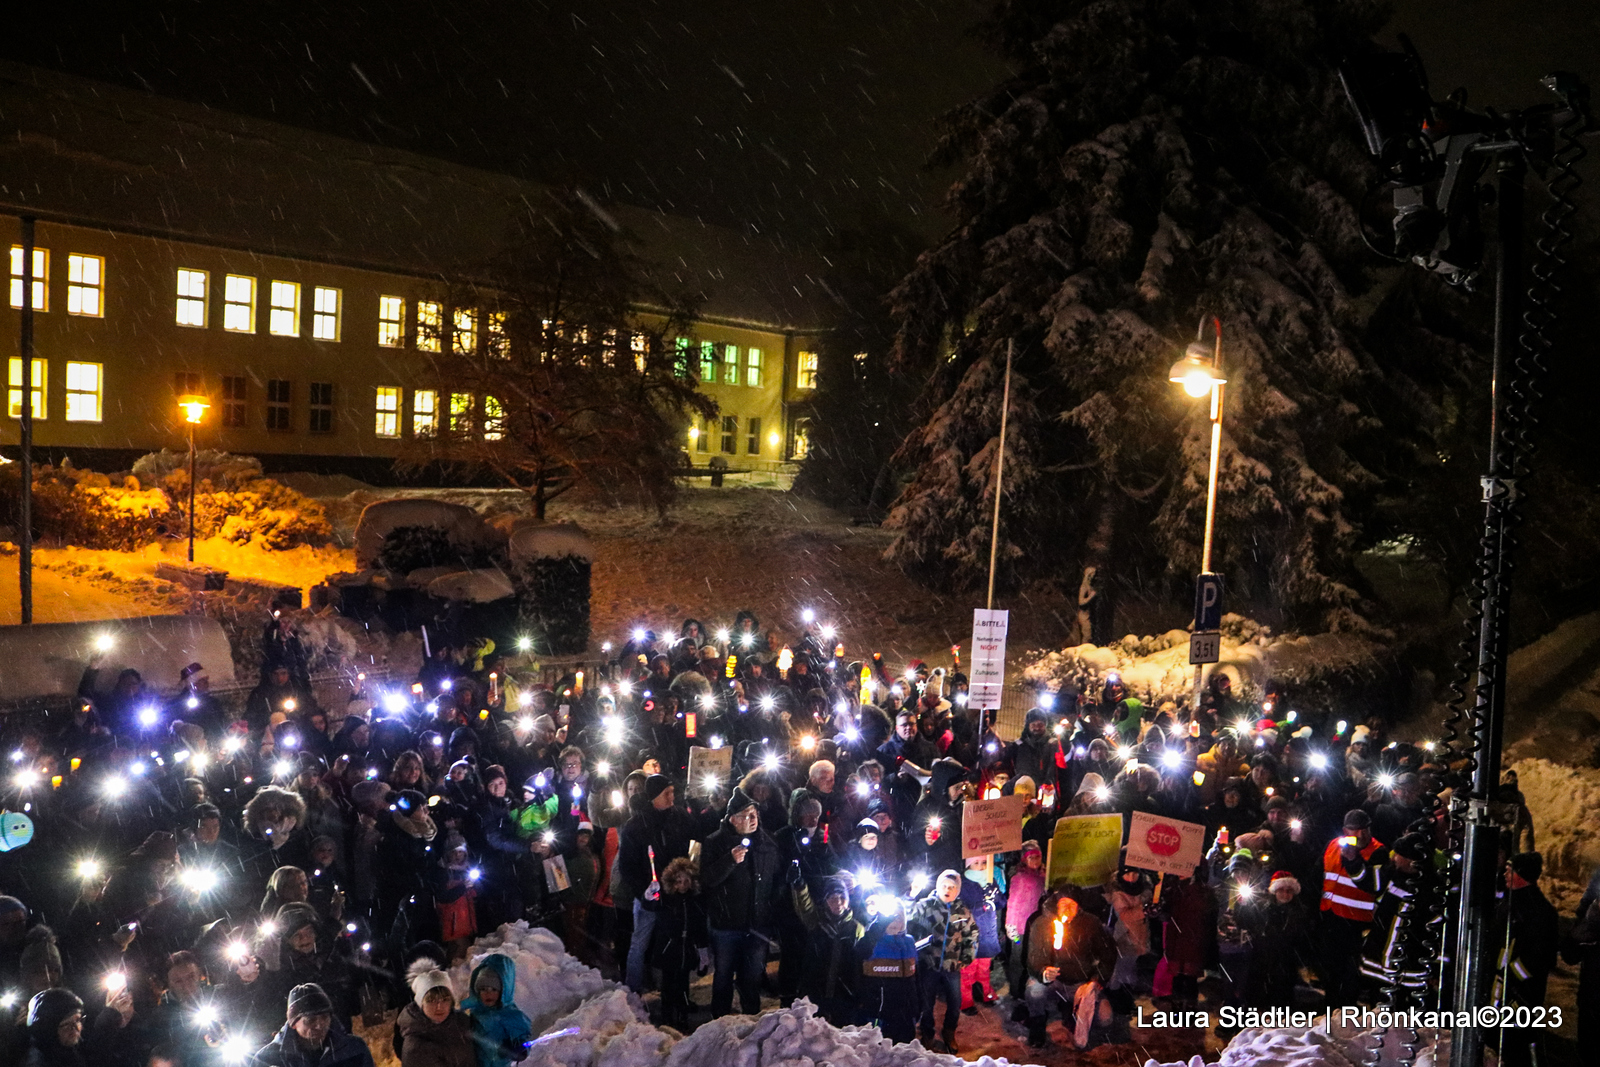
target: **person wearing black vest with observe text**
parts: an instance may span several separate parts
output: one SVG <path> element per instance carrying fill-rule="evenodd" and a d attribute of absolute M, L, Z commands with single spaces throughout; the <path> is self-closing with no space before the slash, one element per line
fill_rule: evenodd
<path fill-rule="evenodd" d="M 765 971 L 768 944 L 775 927 L 775 905 L 786 884 L 780 873 L 781 855 L 774 839 L 760 827 L 759 810 L 754 800 L 737 787 L 729 801 L 723 825 L 705 840 L 701 858 L 702 887 L 715 966 L 711 1008 L 713 1017 L 730 1014 L 736 979 L 742 1013 L 755 1014 L 760 1011 L 760 983 Z"/>
<path fill-rule="evenodd" d="M 1390 855 L 1386 846 L 1371 835 L 1371 817 L 1362 809 L 1352 809 L 1344 816 L 1342 833 L 1327 844 L 1323 859 L 1324 880 L 1321 904 L 1322 962 L 1328 1003 L 1335 1007 L 1353 1004 L 1359 989 L 1361 954 L 1364 936 L 1372 923 L 1377 901 L 1385 886 L 1384 869 Z"/>

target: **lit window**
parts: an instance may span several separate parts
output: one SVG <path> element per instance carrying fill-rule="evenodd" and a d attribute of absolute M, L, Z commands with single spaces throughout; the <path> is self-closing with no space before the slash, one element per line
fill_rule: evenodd
<path fill-rule="evenodd" d="M 721 351 L 722 361 L 722 378 L 723 384 L 737 386 L 740 381 L 740 372 L 739 349 L 736 345 L 728 344 L 723 346 Z"/>
<path fill-rule="evenodd" d="M 617 366 L 618 338 L 617 330 L 607 329 L 603 332 L 601 343 L 602 362 L 607 367 L 613 367 Z"/>
<path fill-rule="evenodd" d="M 818 356 L 815 352 L 802 351 L 798 352 L 798 365 L 797 384 L 800 389 L 813 389 L 817 388 L 818 366 Z"/>
<path fill-rule="evenodd" d="M 634 360 L 637 371 L 642 373 L 646 370 L 647 342 L 645 336 L 641 334 L 633 334 L 631 341 L 631 349 L 634 355 Z"/>
<path fill-rule="evenodd" d="M 471 431 L 472 413 L 474 402 L 473 394 L 468 393 L 450 393 L 449 420 L 448 428 L 452 433 L 465 434 Z"/>
<path fill-rule="evenodd" d="M 681 379 L 689 378 L 691 374 L 692 342 L 687 338 L 679 337 L 675 339 L 674 352 L 674 376 Z M 641 364 L 640 370 L 645 369 Z"/>
<path fill-rule="evenodd" d="M 476 352 L 477 342 L 476 313 L 469 309 L 455 309 L 452 314 L 453 328 L 452 353 L 463 355 L 469 355 Z"/>
<path fill-rule="evenodd" d="M 401 296 L 380 296 L 378 332 L 378 342 L 381 347 L 404 347 L 405 300 Z"/>
<path fill-rule="evenodd" d="M 103 289 L 104 259 L 99 256 L 76 254 L 69 254 L 68 289 L 68 314 L 95 317 L 103 317 Z M 95 419 L 86 421 L 98 421 L 98 414 Z"/>
<path fill-rule="evenodd" d="M 443 318 L 442 305 L 435 301 L 419 301 L 417 305 L 417 331 L 416 346 L 420 351 L 440 353 Z"/>
<path fill-rule="evenodd" d="M 809 441 L 811 425 L 809 418 L 800 418 L 796 420 L 790 458 L 796 460 L 801 460 L 806 458 L 809 452 Z"/>
<path fill-rule="evenodd" d="M 66 420 L 74 422 L 100 422 L 102 418 L 102 365 L 98 363 L 68 362 L 66 366 Z"/>
<path fill-rule="evenodd" d="M 291 411 L 292 383 L 288 380 L 278 380 L 274 379 L 267 382 L 267 429 L 274 431 L 288 431 L 292 428 Z"/>
<path fill-rule="evenodd" d="M 736 440 L 738 432 L 738 418 L 734 416 L 723 416 L 721 420 L 721 453 L 732 454 L 736 452 Z"/>
<path fill-rule="evenodd" d="M 508 358 L 510 354 L 506 326 L 506 314 L 502 312 L 489 312 L 485 319 L 485 350 L 488 355 L 501 359 Z"/>
<path fill-rule="evenodd" d="M 376 387 L 375 404 L 375 435 L 382 438 L 396 438 L 400 436 L 399 423 L 400 389 L 396 387 L 381 387 Z"/>
<path fill-rule="evenodd" d="M 340 340 L 340 315 L 341 293 L 339 289 L 327 287 L 315 287 L 314 291 L 313 314 L 313 338 L 322 340 L 335 341 Z"/>
<path fill-rule="evenodd" d="M 702 383 L 715 383 L 717 379 L 715 363 L 715 346 L 713 342 L 703 341 L 700 346 L 700 370 L 699 377 Z"/>
<path fill-rule="evenodd" d="M 714 424 L 713 420 L 709 418 L 705 420 L 705 425 L 698 433 L 696 440 L 696 447 L 698 452 L 709 452 L 711 438 L 714 428 Z"/>
<path fill-rule="evenodd" d="M 486 396 L 484 404 L 484 429 L 483 438 L 487 441 L 497 441 L 502 439 L 504 435 L 504 409 L 499 399 L 493 396 Z"/>
<path fill-rule="evenodd" d="M 761 450 L 761 419 L 757 417 L 748 418 L 747 439 L 747 455 L 759 455 Z"/>
<path fill-rule="evenodd" d="M 332 383 L 312 382 L 309 388 L 308 430 L 313 433 L 331 433 L 333 429 L 333 405 L 334 387 Z"/>
<path fill-rule="evenodd" d="M 47 250 L 35 246 L 33 254 L 32 274 L 33 278 L 32 295 L 33 310 L 42 312 L 48 310 L 48 289 L 47 285 L 49 256 Z M 21 308 L 23 295 L 23 248 L 15 244 L 11 250 L 10 305 L 15 308 Z"/>
<path fill-rule="evenodd" d="M 229 274 L 225 279 L 224 304 L 224 329 L 228 331 L 254 333 L 255 327 L 256 281 L 254 277 Z"/>
<path fill-rule="evenodd" d="M 47 359 L 32 359 L 30 399 L 33 419 L 46 419 L 45 395 L 45 384 L 47 377 Z M 9 418 L 21 418 L 22 400 L 22 362 L 20 358 L 10 358 L 8 365 L 8 382 L 7 407 Z"/>
<path fill-rule="evenodd" d="M 202 270 L 178 269 L 177 274 L 177 289 L 176 322 L 181 325 L 204 328 L 207 324 L 208 272 Z"/>
<path fill-rule="evenodd" d="M 420 438 L 434 437 L 437 430 L 438 408 L 438 393 L 432 390 L 414 390 L 412 406 L 413 418 L 413 436 Z"/>
<path fill-rule="evenodd" d="M 247 423 L 246 415 L 247 377 L 241 376 L 222 376 L 222 424 L 227 427 L 244 427 Z"/>
<path fill-rule="evenodd" d="M 299 283 L 273 280 L 270 289 L 270 307 L 269 332 L 274 335 L 299 337 L 300 291 Z"/>
<path fill-rule="evenodd" d="M 763 373 L 762 350 L 753 347 L 746 350 L 745 363 L 745 385 L 749 387 L 760 387 L 763 383 Z"/>

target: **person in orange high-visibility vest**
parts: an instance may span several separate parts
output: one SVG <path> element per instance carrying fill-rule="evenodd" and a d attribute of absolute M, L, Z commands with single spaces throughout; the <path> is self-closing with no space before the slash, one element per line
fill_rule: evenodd
<path fill-rule="evenodd" d="M 1373 918 L 1378 898 L 1382 892 L 1388 849 L 1371 835 L 1371 817 L 1363 810 L 1353 809 L 1344 816 L 1342 833 L 1327 845 L 1323 859 L 1323 891 L 1321 903 L 1322 969 L 1329 1005 L 1336 1007 L 1355 1003 L 1358 989 L 1362 943 Z"/>

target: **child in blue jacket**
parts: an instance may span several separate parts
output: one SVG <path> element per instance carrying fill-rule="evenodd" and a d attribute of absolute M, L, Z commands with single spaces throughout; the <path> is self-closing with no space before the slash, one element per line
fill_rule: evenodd
<path fill-rule="evenodd" d="M 461 1008 L 471 1017 L 479 1067 L 506 1067 L 523 1059 L 532 1035 L 531 1020 L 514 1004 L 515 965 L 509 957 L 498 952 L 485 957 L 471 975 L 469 996 L 461 1002 Z"/>

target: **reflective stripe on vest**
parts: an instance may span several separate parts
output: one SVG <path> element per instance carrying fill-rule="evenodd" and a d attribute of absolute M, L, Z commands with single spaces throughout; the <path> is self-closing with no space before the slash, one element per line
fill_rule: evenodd
<path fill-rule="evenodd" d="M 1370 921 L 1375 911 L 1376 901 L 1372 893 L 1356 884 L 1344 871 L 1339 839 L 1335 838 L 1326 848 L 1324 858 L 1324 890 L 1321 903 L 1321 911 L 1330 911 L 1338 917 L 1360 922 Z M 1374 839 L 1361 853 L 1363 860 L 1368 862 L 1381 845 Z"/>

